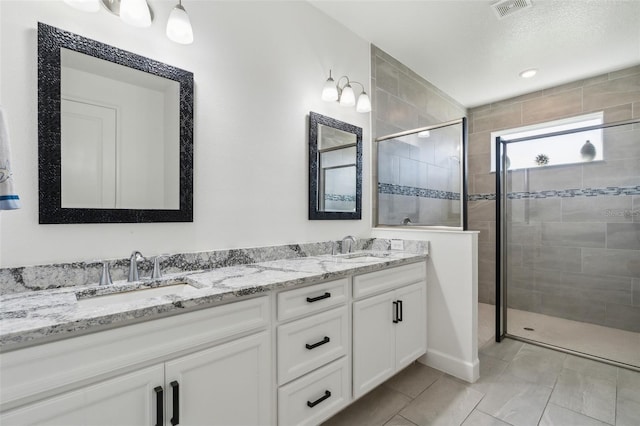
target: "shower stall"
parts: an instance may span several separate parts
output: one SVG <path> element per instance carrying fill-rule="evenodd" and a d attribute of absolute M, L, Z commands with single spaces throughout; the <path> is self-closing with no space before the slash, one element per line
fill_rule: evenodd
<path fill-rule="evenodd" d="M 576 128 L 563 128 L 542 134 L 523 133 L 497 137 L 495 143 L 497 241 L 496 300 L 496 341 L 507 336 L 627 367 L 640 370 L 640 119 L 606 124 L 589 124 Z"/>
<path fill-rule="evenodd" d="M 422 226 L 444 228 L 466 229 L 466 184 L 465 179 L 466 117 L 457 120 L 415 129 L 380 137 L 375 140 L 377 147 L 377 169 L 376 213 L 376 226 Z"/>

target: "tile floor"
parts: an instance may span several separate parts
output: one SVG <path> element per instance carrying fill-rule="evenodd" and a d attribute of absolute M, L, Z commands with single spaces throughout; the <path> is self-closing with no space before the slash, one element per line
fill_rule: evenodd
<path fill-rule="evenodd" d="M 540 347 L 508 339 L 499 344 L 494 343 L 486 314 L 487 306 L 480 307 L 479 340 L 480 379 L 476 383 L 470 384 L 419 363 L 413 364 L 326 422 L 324 426 L 416 426 L 428 425 L 533 426 L 537 425 L 578 426 L 605 425 L 626 426 L 640 426 L 640 373 L 634 372 Z"/>

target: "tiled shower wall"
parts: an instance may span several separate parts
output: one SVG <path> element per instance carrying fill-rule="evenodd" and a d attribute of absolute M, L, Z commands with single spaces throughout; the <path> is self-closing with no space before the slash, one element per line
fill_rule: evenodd
<path fill-rule="evenodd" d="M 466 109 L 443 92 L 400 62 L 372 44 L 371 49 L 372 100 L 374 116 L 372 122 L 372 139 L 391 134 L 466 117 Z M 391 223 L 400 223 L 403 217 L 410 215 L 413 222 L 431 222 L 439 220 L 443 224 L 452 211 L 452 202 L 444 197 L 419 197 L 412 193 L 408 195 L 399 194 L 397 190 L 382 189 L 383 193 L 379 194 L 377 168 L 373 169 L 377 171 L 372 180 L 374 197 L 374 217 L 378 217 L 378 197 L 380 197 L 381 210 Z M 412 155 L 412 148 L 415 152 L 417 147 L 402 143 L 394 147 L 386 146 L 388 157 L 397 157 L 396 161 L 405 160 L 405 167 L 398 167 L 398 182 L 381 182 L 402 186 L 405 191 L 411 192 L 426 186 L 420 184 L 419 162 L 421 156 Z M 378 161 L 376 146 L 374 141 L 372 160 L 375 165 Z M 391 171 L 381 169 L 380 173 L 387 181 Z M 431 190 L 452 190 L 441 185 Z M 412 167 L 416 168 L 415 176 L 410 176 Z M 443 170 L 441 174 L 448 174 L 448 170 Z M 426 161 L 421 162 L 426 166 Z"/>
<path fill-rule="evenodd" d="M 384 141 L 378 143 L 378 165 L 379 225 L 399 225 L 407 218 L 415 225 L 460 226 L 460 169 L 459 152 L 462 130 L 461 124 L 449 127 L 433 130 L 428 138 L 420 138 L 415 134 Z"/>
<path fill-rule="evenodd" d="M 598 162 L 529 170 L 529 186 L 525 189 L 523 171 L 512 173 L 512 191 L 552 191 L 542 198 L 511 200 L 510 270 L 513 274 L 508 289 L 508 302 L 511 307 L 640 332 L 640 194 L 640 167 L 640 125 L 606 130 L 604 142 L 604 162 Z M 469 207 L 469 228 L 481 231 L 479 242 L 479 301 L 495 304 L 495 201 L 491 200 L 495 190 L 495 174 L 490 173 L 490 132 L 548 121 L 603 110 L 606 123 L 640 117 L 640 65 L 472 109 L 469 113 L 469 156 L 468 179 L 470 196 Z"/>

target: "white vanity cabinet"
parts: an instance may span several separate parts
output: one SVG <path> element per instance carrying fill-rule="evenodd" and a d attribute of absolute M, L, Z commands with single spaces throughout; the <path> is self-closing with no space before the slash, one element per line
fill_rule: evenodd
<path fill-rule="evenodd" d="M 360 397 L 418 358 L 426 352 L 426 264 L 416 263 L 354 277 L 353 290 L 354 298 L 353 311 L 353 393 L 355 398 Z"/>
<path fill-rule="evenodd" d="M 278 293 L 277 297 L 278 323 L 277 330 L 278 426 L 299 425 L 316 425 L 330 417 L 348 404 L 351 399 L 350 391 L 351 373 L 349 360 L 350 348 L 350 329 L 348 297 L 349 279 L 346 278 Z"/>
<path fill-rule="evenodd" d="M 418 262 L 279 291 L 222 305 L 113 328 L 0 353 L 0 422 L 1 426 L 50 425 L 204 426 L 315 425 L 323 422 L 415 360 L 426 352 L 426 263 Z"/>
<path fill-rule="evenodd" d="M 103 426 L 124 424 L 139 425 L 156 425 L 157 419 L 156 405 L 157 399 L 154 388 L 164 382 L 164 370 L 162 365 L 156 365 L 133 373 L 127 374 L 89 386 L 27 405 L 0 415 L 0 424 L 7 426 L 41 425 L 54 426 L 82 426 L 86 425 Z"/>
<path fill-rule="evenodd" d="M 165 363 L 165 390 L 167 425 L 176 424 L 187 426 L 198 426 L 267 425 L 271 423 L 271 371 L 269 341 L 269 334 L 265 331 L 205 350 L 194 353 Z"/>
<path fill-rule="evenodd" d="M 3 426 L 18 425 L 185 425 L 266 425 L 271 423 L 271 396 L 272 376 L 269 297 L 261 297 L 184 314 L 77 337 L 0 354 L 2 391 L 0 422 Z"/>

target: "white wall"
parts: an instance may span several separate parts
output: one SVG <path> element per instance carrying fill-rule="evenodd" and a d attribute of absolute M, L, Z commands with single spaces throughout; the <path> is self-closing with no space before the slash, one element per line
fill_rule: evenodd
<path fill-rule="evenodd" d="M 80 12 L 59 1 L 4 1 L 0 1 L 0 96 L 10 118 L 15 177 L 23 205 L 21 210 L 1 213 L 0 267 L 127 256 L 135 247 L 147 255 L 163 253 L 316 241 L 349 235 L 368 236 L 371 222 L 370 193 L 363 194 L 363 219 L 359 221 L 308 221 L 307 113 L 314 111 L 363 127 L 364 155 L 363 188 L 370 188 L 369 115 L 320 101 L 320 91 L 331 67 L 335 76 L 347 75 L 356 81 L 369 81 L 369 44 L 305 2 L 279 2 L 183 1 L 194 26 L 195 43 L 184 47 L 169 41 L 164 34 L 164 25 L 174 2 L 163 0 L 150 0 L 155 17 L 152 28 L 141 29 L 128 26 L 104 10 L 94 14 Z M 186 224 L 118 224 L 38 225 L 37 114 L 37 25 L 39 21 L 194 72 L 195 81 L 194 184 L 194 222 Z"/>
<path fill-rule="evenodd" d="M 477 269 L 477 231 L 437 231 L 380 229 L 373 230 L 374 237 L 389 238 L 400 238 L 410 240 L 426 240 L 430 241 L 429 258 L 427 262 L 427 354 L 419 360 L 428 365 L 469 382 L 475 382 L 479 376 L 479 368 L 477 340 L 478 308 Z"/>

